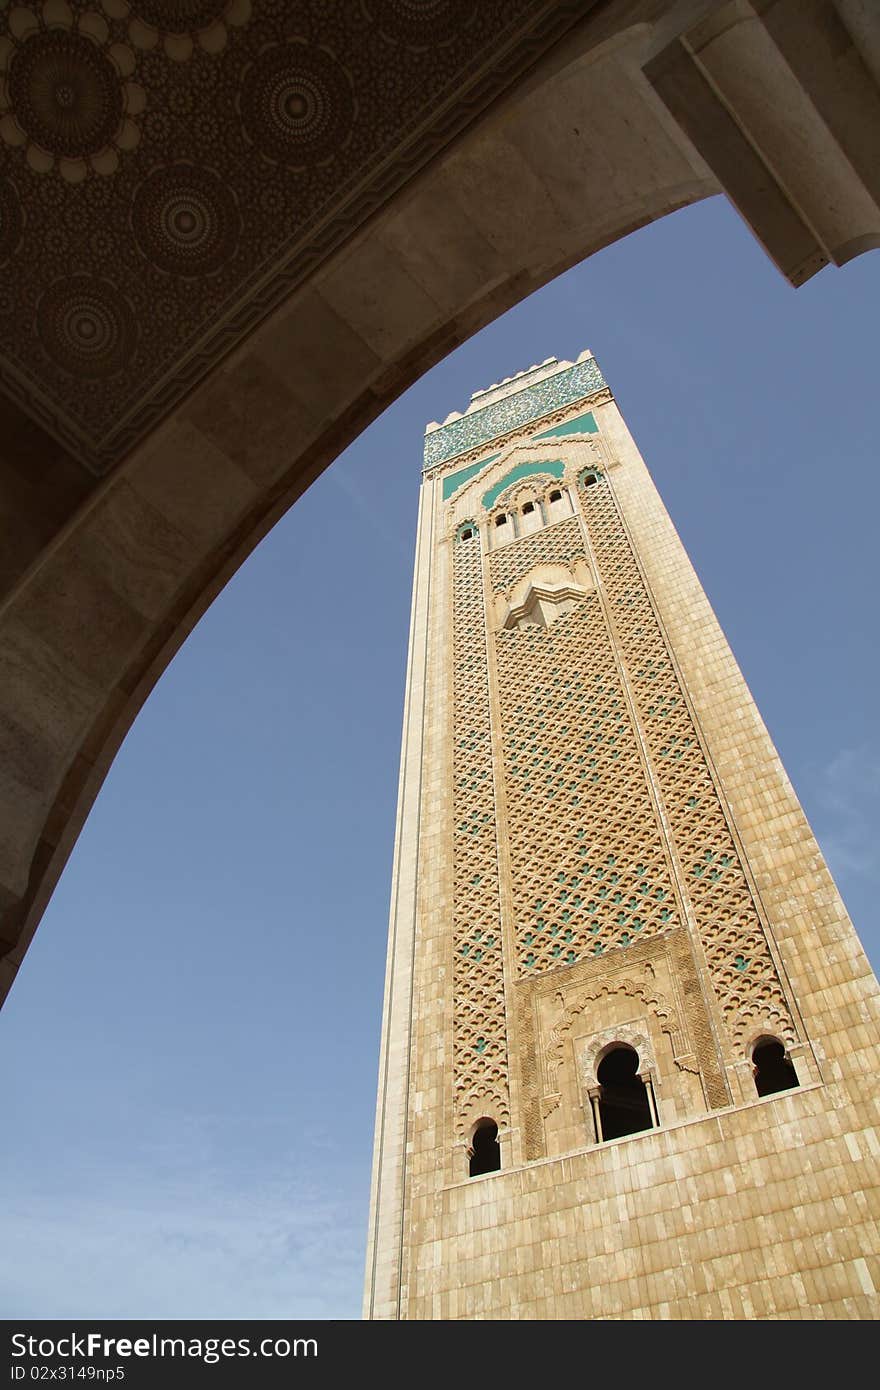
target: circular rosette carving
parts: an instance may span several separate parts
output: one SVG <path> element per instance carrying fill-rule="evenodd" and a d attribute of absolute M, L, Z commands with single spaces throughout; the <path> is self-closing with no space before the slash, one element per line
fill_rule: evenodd
<path fill-rule="evenodd" d="M 300 42 L 265 50 L 246 74 L 240 101 L 241 116 L 246 133 L 261 154 L 271 161 L 293 168 L 303 168 L 327 163 L 347 144 L 354 122 L 356 107 L 352 84 L 346 71 L 326 49 Z"/>
<path fill-rule="evenodd" d="M 134 317 L 128 303 L 114 286 L 105 281 L 86 276 L 79 276 L 57 282 L 46 290 L 39 302 L 37 316 L 39 337 L 46 351 L 57 364 L 75 376 L 91 379 L 111 377 L 122 369 L 130 359 L 136 340 Z"/>
<path fill-rule="evenodd" d="M 128 33 L 130 41 L 139 49 L 150 50 L 161 42 L 166 55 L 176 61 L 184 61 L 190 57 L 197 44 L 208 53 L 219 53 L 228 40 L 228 26 L 243 26 L 251 16 L 251 0 L 103 0 L 104 8 L 116 18 L 130 17 Z"/>
<path fill-rule="evenodd" d="M 386 39 L 409 48 L 418 49 L 443 47 L 451 42 L 476 18 L 477 6 L 462 6 L 458 0 L 365 0 L 365 10 Z"/>
<path fill-rule="evenodd" d="M 18 7 L 10 11 L 9 32 L 0 42 L 0 71 L 5 79 L 0 85 L 0 138 L 8 145 L 24 147 L 29 166 L 41 174 L 57 168 L 68 181 L 79 182 L 91 169 L 107 175 L 117 169 L 120 150 L 133 149 L 140 135 L 132 118 L 144 108 L 145 94 L 138 85 L 125 80 L 134 70 L 134 53 L 124 45 L 109 43 L 110 30 L 103 16 L 90 11 L 74 16 L 65 0 L 47 0 L 39 12 Z"/>
<path fill-rule="evenodd" d="M 16 251 L 20 242 L 24 224 L 24 217 L 20 201 L 13 185 L 6 179 L 0 182 L 0 265 L 4 264 Z"/>
<path fill-rule="evenodd" d="M 16 118 L 28 137 L 54 155 L 76 158 L 97 153 L 112 141 L 123 114 L 123 97 L 118 74 L 108 57 L 91 41 L 75 33 L 57 30 L 31 35 L 17 50 L 10 65 L 9 92 Z"/>
<path fill-rule="evenodd" d="M 209 171 L 186 164 L 175 164 L 154 171 L 137 190 L 132 206 L 132 225 L 135 237 L 145 256 L 160 269 L 174 275 L 193 277 L 208 275 L 220 268 L 235 251 L 241 229 L 240 215 L 234 197 L 225 184 Z"/>

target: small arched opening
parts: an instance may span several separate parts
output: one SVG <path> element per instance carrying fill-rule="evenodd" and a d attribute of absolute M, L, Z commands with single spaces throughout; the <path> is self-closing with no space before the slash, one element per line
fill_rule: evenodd
<path fill-rule="evenodd" d="M 501 1157 L 497 1123 L 488 1116 L 477 1121 L 473 1131 L 469 1153 L 469 1176 L 474 1177 L 501 1170 Z"/>
<path fill-rule="evenodd" d="M 765 1035 L 756 1042 L 752 1050 L 752 1059 L 755 1083 L 758 1095 L 762 1097 L 798 1087 L 800 1083 L 793 1063 L 787 1055 L 783 1043 L 775 1037 Z"/>
<path fill-rule="evenodd" d="M 599 1064 L 596 1074 L 599 1085 L 598 1108 L 599 1140 L 609 1140 L 650 1129 L 655 1126 L 654 1110 L 645 1081 L 638 1075 L 639 1057 L 635 1049 L 625 1043 L 614 1044 L 606 1053 Z"/>

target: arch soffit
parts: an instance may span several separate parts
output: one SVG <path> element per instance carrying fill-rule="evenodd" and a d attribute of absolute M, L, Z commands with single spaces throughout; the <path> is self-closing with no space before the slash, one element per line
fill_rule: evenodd
<path fill-rule="evenodd" d="M 564 269 L 647 220 L 717 191 L 717 183 L 643 103 L 637 65 L 633 68 L 635 125 L 619 131 L 629 149 L 626 180 L 594 197 L 562 198 L 574 167 L 588 169 L 591 141 L 604 150 L 603 113 L 609 94 L 620 95 L 621 70 L 616 56 L 591 52 L 587 32 L 457 141 L 441 164 L 430 166 L 281 305 L 85 502 L 43 554 L 35 555 L 6 598 L 0 630 L 25 649 L 18 682 L 0 697 L 0 715 L 22 734 L 21 762 L 40 768 L 39 781 L 25 787 L 12 783 L 0 816 L 11 832 L 0 840 L 0 947 L 8 986 L 118 748 L 148 693 L 204 610 L 262 537 L 345 446 L 413 381 L 465 338 Z M 51 678 L 76 695 L 68 701 L 43 697 L 46 633 L 58 655 Z M 421 255 L 425 239 L 436 235 L 440 217 L 443 240 L 462 247 L 461 262 Z M 63 610 L 71 572 L 77 575 L 74 612 Z M 513 198 L 520 213 L 499 223 L 498 210 Z M 549 106 L 567 114 L 564 123 L 547 121 Z M 476 206 L 468 191 L 477 185 L 487 194 Z M 650 157 L 651 145 L 663 148 L 662 161 Z M 559 456 L 551 440 L 540 453 Z"/>
<path fill-rule="evenodd" d="M 642 71 L 651 33 L 620 33 L 603 48 L 589 14 L 578 28 L 452 144 L 443 159 L 425 165 L 275 310 L 106 480 L 47 527 L 32 529 L 33 545 L 14 572 L 0 617 L 0 639 L 20 653 L 17 681 L 0 695 L 0 717 L 17 732 L 17 764 L 38 771 L 25 783 L 12 777 L 0 796 L 1 989 L 8 987 L 118 747 L 147 695 L 203 612 L 261 538 L 340 451 L 404 389 L 457 345 L 557 274 L 645 223 L 721 190 L 719 179 L 682 129 L 659 111 L 654 88 L 663 74 Z M 593 172 L 613 159 L 614 182 L 595 182 Z M 779 262 L 797 283 L 825 261 L 811 269 Z M 458 259 L 429 253 L 443 244 L 462 248 Z M 628 114 L 614 125 L 611 149 L 607 113 L 611 108 Z"/>

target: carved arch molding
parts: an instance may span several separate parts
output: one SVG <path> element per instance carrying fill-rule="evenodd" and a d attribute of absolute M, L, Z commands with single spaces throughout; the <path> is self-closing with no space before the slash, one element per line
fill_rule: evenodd
<path fill-rule="evenodd" d="M 600 960 L 584 962 L 564 972 L 553 972 L 516 983 L 516 1025 L 520 1051 L 524 1157 L 528 1161 L 548 1155 L 544 1124 L 561 1100 L 560 1072 L 564 1065 L 577 1066 L 571 1042 L 580 1022 L 599 1044 L 603 1035 L 622 1032 L 617 1025 L 607 1029 L 592 1024 L 598 1003 L 615 995 L 635 1002 L 639 1015 L 652 1022 L 658 1033 L 666 1037 L 675 1070 L 698 1077 L 709 1110 L 730 1104 L 732 1099 L 704 993 L 700 987 L 692 950 L 685 931 L 678 928 L 651 942 L 642 943 L 627 950 L 625 961 Z M 645 1057 L 654 1062 L 655 1045 L 645 1033 Z"/>

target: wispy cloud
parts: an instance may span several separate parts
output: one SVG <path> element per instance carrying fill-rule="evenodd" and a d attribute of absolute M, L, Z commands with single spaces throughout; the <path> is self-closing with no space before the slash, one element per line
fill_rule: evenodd
<path fill-rule="evenodd" d="M 392 544 L 399 554 L 409 560 L 412 552 L 411 536 L 400 533 L 388 524 L 388 511 L 377 498 L 374 486 L 364 486 L 353 473 L 345 468 L 341 459 L 328 472 L 328 480 L 347 500 L 355 514 L 365 522 L 369 531 L 381 538 L 383 545 Z"/>
<path fill-rule="evenodd" d="M 317 1183 L 304 1174 L 301 1154 L 297 1175 L 239 1173 L 238 1178 L 192 1165 L 192 1152 L 181 1148 L 175 1164 L 166 1148 L 158 1167 L 134 1165 L 126 1173 L 93 1171 L 87 1183 L 81 1174 L 66 1194 L 19 1190 L 4 1214 L 0 1302 L 5 1318 L 353 1318 L 359 1316 L 365 1212 L 341 1190 L 335 1198 L 325 1172 Z"/>
<path fill-rule="evenodd" d="M 821 771 L 815 784 L 817 832 L 832 870 L 837 874 L 855 874 L 867 878 L 880 880 L 880 855 L 878 831 L 880 824 L 880 751 L 875 747 L 864 745 L 841 749 Z"/>

